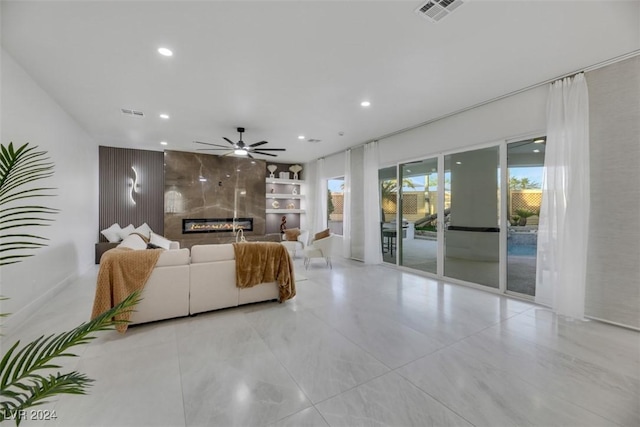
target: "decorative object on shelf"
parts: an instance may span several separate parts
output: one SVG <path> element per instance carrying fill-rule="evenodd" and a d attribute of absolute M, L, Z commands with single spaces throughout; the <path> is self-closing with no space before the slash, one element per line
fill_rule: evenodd
<path fill-rule="evenodd" d="M 273 186 L 270 190 L 270 194 L 271 192 L 273 194 L 275 190 Z"/>
<path fill-rule="evenodd" d="M 271 164 L 267 166 L 267 168 L 270 172 L 270 178 L 275 178 L 274 172 L 277 170 L 277 166 L 272 164 Z"/>
<path fill-rule="evenodd" d="M 292 173 L 293 171 L 293 179 L 296 180 L 298 179 L 298 174 L 302 169 L 302 167 L 300 165 L 296 164 L 291 166 L 290 165 L 289 169 Z"/>
<path fill-rule="evenodd" d="M 276 200 L 275 199 L 272 203 L 272 207 L 275 209 L 278 209 L 280 206 L 279 202 Z"/>
<path fill-rule="evenodd" d="M 286 216 L 283 215 L 281 218 L 280 231 L 281 234 L 284 234 L 286 229 Z"/>
<path fill-rule="evenodd" d="M 286 208 L 289 209 L 295 209 L 295 205 L 294 203 L 290 203 L 288 204 L 287 204 Z"/>
<path fill-rule="evenodd" d="M 297 195 L 298 193 L 297 188 L 298 187 L 294 186 L 292 191 L 292 195 Z"/>
<path fill-rule="evenodd" d="M 289 172 L 284 171 L 279 173 L 279 178 L 282 179 L 290 179 L 290 177 Z"/>

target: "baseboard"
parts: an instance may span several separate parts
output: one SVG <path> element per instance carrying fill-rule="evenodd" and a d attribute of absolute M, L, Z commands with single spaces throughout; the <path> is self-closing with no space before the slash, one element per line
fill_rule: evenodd
<path fill-rule="evenodd" d="M 53 297 L 59 293 L 63 289 L 74 281 L 78 279 L 79 275 L 76 271 L 53 286 L 46 292 L 16 312 L 10 313 L 11 314 L 2 321 L 2 329 L 8 332 L 16 329 L 29 318 L 33 315 L 49 301 Z"/>

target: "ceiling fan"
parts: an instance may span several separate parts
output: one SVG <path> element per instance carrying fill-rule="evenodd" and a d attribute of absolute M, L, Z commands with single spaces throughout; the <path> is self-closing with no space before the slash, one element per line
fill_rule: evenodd
<path fill-rule="evenodd" d="M 217 144 L 198 141 L 194 141 L 194 143 L 217 147 L 219 148 L 202 148 L 197 151 L 225 151 L 234 150 L 223 155 L 226 155 L 234 154 L 240 156 L 247 156 L 250 158 L 254 158 L 251 154 L 257 154 L 275 157 L 277 157 L 277 155 L 268 152 L 279 151 L 287 151 L 283 148 L 257 148 L 269 142 L 263 141 L 247 145 L 241 138 L 246 128 L 240 127 L 236 128 L 239 133 L 239 141 L 234 143 L 229 139 L 225 137 L 222 138 L 229 143 L 231 147 L 224 145 Z"/>

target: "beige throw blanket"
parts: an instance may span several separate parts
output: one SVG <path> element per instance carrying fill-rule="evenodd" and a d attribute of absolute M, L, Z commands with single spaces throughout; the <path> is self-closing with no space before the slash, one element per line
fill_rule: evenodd
<path fill-rule="evenodd" d="M 288 252 L 284 246 L 278 243 L 272 242 L 245 242 L 241 243 L 233 243 L 236 263 L 236 283 L 237 287 L 242 288 L 251 287 L 260 283 L 277 282 L 279 286 L 279 301 L 282 302 L 292 298 L 296 295 L 294 271 L 292 262 Z"/>
<path fill-rule="evenodd" d="M 93 319 L 118 304 L 133 292 L 143 288 L 152 272 L 163 249 L 135 250 L 127 248 L 115 248 L 105 252 L 101 259 L 93 308 L 91 318 Z M 131 312 L 116 316 L 116 320 L 129 321 Z M 124 333 L 128 325 L 124 323 L 116 326 L 117 331 Z"/>

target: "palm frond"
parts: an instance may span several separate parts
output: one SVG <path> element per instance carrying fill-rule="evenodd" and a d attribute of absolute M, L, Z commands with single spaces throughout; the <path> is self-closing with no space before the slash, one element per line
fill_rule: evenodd
<path fill-rule="evenodd" d="M 38 151 L 37 146 L 29 147 L 27 143 L 15 149 L 12 141 L 8 146 L 0 145 L 0 205 L 4 208 L 0 212 L 0 243 L 0 252 L 8 251 L 21 253 L 0 257 L 0 266 L 15 263 L 32 255 L 31 251 L 46 245 L 44 238 L 31 234 L 5 234 L 5 230 L 33 226 L 47 226 L 53 220 L 48 216 L 58 212 L 57 209 L 34 205 L 4 207 L 8 204 L 14 204 L 25 199 L 48 197 L 53 195 L 49 192 L 55 188 L 48 187 L 32 186 L 35 182 L 52 176 L 54 172 L 54 165 L 47 156 L 45 151 Z"/>
<path fill-rule="evenodd" d="M 79 345 L 86 344 L 95 339 L 95 332 L 113 329 L 124 321 L 115 320 L 115 317 L 131 311 L 140 300 L 140 293 L 135 291 L 119 304 L 92 320 L 84 323 L 70 331 L 48 336 L 42 336 L 20 348 L 20 341 L 16 342 L 5 354 L 0 362 L 0 418 L 0 423 L 4 420 L 7 414 L 19 414 L 24 408 L 45 403 L 47 399 L 58 394 L 84 394 L 93 381 L 82 374 L 72 372 L 68 374 L 42 375 L 42 371 L 61 368 L 54 360 L 61 357 L 77 357 L 68 350 Z"/>

